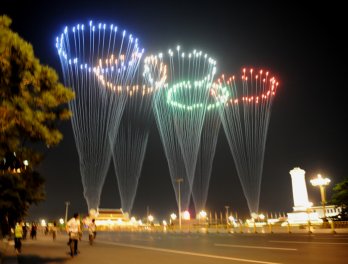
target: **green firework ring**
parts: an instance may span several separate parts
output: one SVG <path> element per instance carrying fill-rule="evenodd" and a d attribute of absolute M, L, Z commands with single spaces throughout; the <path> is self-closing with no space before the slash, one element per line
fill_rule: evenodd
<path fill-rule="evenodd" d="M 169 87 L 167 93 L 166 99 L 168 104 L 176 108 L 187 110 L 191 111 L 199 108 L 203 108 L 206 104 L 206 110 L 214 109 L 226 103 L 230 95 L 228 89 L 224 86 L 218 86 L 213 92 L 220 94 L 217 96 L 215 95 L 214 97 L 219 99 L 212 103 L 207 104 L 201 103 L 195 103 L 189 105 L 178 101 L 174 99 L 174 95 L 179 91 L 183 89 L 209 89 L 207 84 L 205 80 L 202 81 L 196 81 L 192 83 L 191 81 L 182 81 L 174 84 Z M 209 83 L 209 87 L 211 86 Z"/>

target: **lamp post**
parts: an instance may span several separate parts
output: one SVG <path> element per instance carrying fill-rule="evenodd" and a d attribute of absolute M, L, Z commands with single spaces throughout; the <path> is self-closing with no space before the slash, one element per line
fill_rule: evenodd
<path fill-rule="evenodd" d="M 172 213 L 170 216 L 170 218 L 171 226 L 174 227 L 174 221 L 176 220 L 177 216 L 175 213 Z"/>
<path fill-rule="evenodd" d="M 179 179 L 176 179 L 177 184 L 178 182 L 178 202 L 179 218 L 179 228 L 181 231 L 181 218 L 182 220 L 181 211 L 181 198 L 180 187 L 180 183 L 184 181 L 183 180 L 182 178 L 178 178 Z"/>
<path fill-rule="evenodd" d="M 229 206 L 226 205 L 225 207 L 226 211 L 226 227 L 228 230 L 228 216 L 229 212 L 228 214 Z"/>
<path fill-rule="evenodd" d="M 68 208 L 70 204 L 70 202 L 68 201 L 65 202 L 66 207 L 65 218 L 65 223 L 67 223 L 68 212 Z"/>
<path fill-rule="evenodd" d="M 329 184 L 331 180 L 328 178 L 323 178 L 321 174 L 319 174 L 318 173 L 317 178 L 310 180 L 311 184 L 314 186 L 319 186 L 321 195 L 321 200 L 323 209 L 324 221 L 326 218 L 326 210 L 325 205 L 326 203 L 325 188 Z"/>

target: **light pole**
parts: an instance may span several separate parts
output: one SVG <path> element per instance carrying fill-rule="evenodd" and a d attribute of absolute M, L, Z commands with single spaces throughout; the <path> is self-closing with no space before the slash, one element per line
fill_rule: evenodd
<path fill-rule="evenodd" d="M 310 180 L 310 181 L 313 186 L 318 186 L 320 187 L 321 199 L 322 204 L 323 208 L 323 212 L 324 220 L 326 219 L 326 210 L 325 205 L 326 203 L 325 188 L 329 184 L 331 180 L 328 178 L 322 178 L 322 175 L 318 173 L 317 178 Z"/>
<path fill-rule="evenodd" d="M 184 181 L 183 180 L 182 178 L 178 178 L 179 179 L 176 179 L 177 184 L 178 182 L 178 202 L 179 218 L 179 228 L 181 231 L 181 217 L 182 219 L 181 214 L 181 198 L 180 187 L 180 183 Z"/>
<path fill-rule="evenodd" d="M 228 229 L 228 214 L 229 206 L 226 205 L 225 207 L 226 211 L 226 226 Z"/>
<path fill-rule="evenodd" d="M 65 218 L 65 223 L 67 223 L 68 212 L 68 208 L 70 204 L 70 202 L 68 201 L 65 202 L 66 207 Z"/>
<path fill-rule="evenodd" d="M 147 218 L 146 216 L 147 222 L 147 227 L 149 224 L 149 206 L 147 206 L 146 211 L 147 209 L 146 213 L 147 211 Z"/>

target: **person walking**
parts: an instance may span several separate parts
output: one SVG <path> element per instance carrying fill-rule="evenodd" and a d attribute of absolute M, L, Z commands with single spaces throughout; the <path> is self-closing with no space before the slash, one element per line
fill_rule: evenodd
<path fill-rule="evenodd" d="M 70 247 L 70 253 L 71 257 L 72 257 L 78 253 L 78 241 L 80 237 L 81 229 L 79 217 L 79 215 L 78 213 L 74 213 L 74 216 L 67 222 L 66 226 L 66 230 L 69 236 L 69 241 L 68 243 Z"/>
<path fill-rule="evenodd" d="M 89 239 L 90 245 L 92 245 L 94 240 L 96 237 L 96 228 L 95 219 L 92 219 L 91 223 L 88 226 L 89 235 Z"/>
<path fill-rule="evenodd" d="M 24 223 L 22 229 L 23 227 L 23 240 L 26 240 L 28 231 L 28 225 L 27 227 L 26 223 Z"/>
<path fill-rule="evenodd" d="M 52 232 L 53 240 L 56 240 L 57 230 L 57 224 L 55 220 L 53 223 L 53 225 L 51 231 Z"/>
<path fill-rule="evenodd" d="M 16 253 L 18 254 L 21 253 L 22 242 L 21 242 L 23 235 L 23 229 L 22 222 L 17 222 L 16 224 L 14 234 L 15 232 L 15 239 L 14 237 L 15 243 L 15 245 L 14 245 Z"/>
<path fill-rule="evenodd" d="M 30 234 L 30 236 L 32 240 L 35 239 L 36 239 L 37 233 L 37 225 L 34 223 L 32 223 Z"/>

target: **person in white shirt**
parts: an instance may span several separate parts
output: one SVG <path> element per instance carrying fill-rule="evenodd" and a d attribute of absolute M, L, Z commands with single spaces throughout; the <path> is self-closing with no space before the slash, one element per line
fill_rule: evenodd
<path fill-rule="evenodd" d="M 66 230 L 69 235 L 69 241 L 68 243 L 70 247 L 71 252 L 71 256 L 77 255 L 78 251 L 78 241 L 80 237 L 81 229 L 79 217 L 79 215 L 78 213 L 74 213 L 74 216 L 67 222 L 66 226 Z"/>

